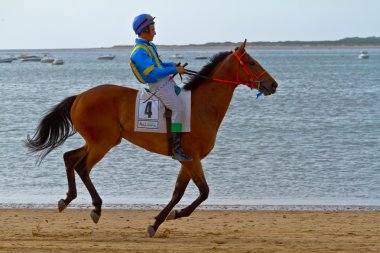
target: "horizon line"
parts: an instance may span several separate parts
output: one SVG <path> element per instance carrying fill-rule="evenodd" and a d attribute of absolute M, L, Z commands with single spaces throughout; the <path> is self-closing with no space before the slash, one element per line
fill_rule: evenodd
<path fill-rule="evenodd" d="M 267 41 L 259 41 L 247 42 L 247 46 L 252 47 L 252 46 L 268 48 L 275 47 L 277 48 L 282 47 L 343 47 L 341 46 L 352 47 L 365 46 L 380 47 L 380 37 L 374 36 L 367 37 L 347 37 L 342 39 L 334 40 L 312 40 L 308 41 L 298 40 Z M 179 44 L 155 44 L 161 47 L 208 47 L 233 46 L 243 43 L 241 42 L 236 42 L 226 41 L 224 42 L 211 42 L 201 43 Z M 56 48 L 27 48 L 19 49 L 21 48 L 5 49 L 0 49 L 0 51 L 25 50 L 47 50 L 86 49 L 102 49 L 123 48 L 127 48 L 135 46 L 133 45 L 115 45 L 111 46 L 89 47 L 78 47 Z M 375 43 L 371 43 L 367 44 L 369 40 L 375 40 Z M 347 46 L 347 41 L 349 43 Z M 332 43 L 334 44 L 327 44 Z M 335 44 L 340 43 L 342 44 Z"/>

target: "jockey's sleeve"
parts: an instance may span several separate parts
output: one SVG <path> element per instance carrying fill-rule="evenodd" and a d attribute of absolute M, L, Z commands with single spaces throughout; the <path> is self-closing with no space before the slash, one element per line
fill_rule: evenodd
<path fill-rule="evenodd" d="M 162 66 L 165 67 L 171 67 L 175 66 L 175 63 L 173 62 L 163 62 L 161 61 Z"/>
<path fill-rule="evenodd" d="M 172 66 L 168 66 L 168 67 L 163 66 L 162 68 L 155 66 L 151 72 L 147 75 L 151 78 L 158 79 L 163 78 L 172 74 L 176 74 L 177 72 L 176 67 Z"/>

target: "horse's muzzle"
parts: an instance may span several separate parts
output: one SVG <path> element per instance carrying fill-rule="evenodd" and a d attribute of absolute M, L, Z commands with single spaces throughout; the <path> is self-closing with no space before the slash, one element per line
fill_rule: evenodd
<path fill-rule="evenodd" d="M 270 95 L 275 93 L 278 86 L 277 82 L 273 82 L 271 83 L 262 83 L 259 90 L 261 92 L 266 96 Z"/>

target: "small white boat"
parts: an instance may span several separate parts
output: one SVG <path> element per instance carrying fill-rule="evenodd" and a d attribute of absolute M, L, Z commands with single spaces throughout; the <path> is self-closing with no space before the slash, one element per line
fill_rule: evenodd
<path fill-rule="evenodd" d="M 99 60 L 113 60 L 115 57 L 115 55 L 104 55 L 97 58 Z"/>
<path fill-rule="evenodd" d="M 54 58 L 47 54 L 41 59 L 41 61 L 39 62 L 44 63 L 52 63 L 54 60 Z"/>
<path fill-rule="evenodd" d="M 64 63 L 64 61 L 60 59 L 54 59 L 52 63 L 54 65 L 63 65 Z"/>
<path fill-rule="evenodd" d="M 22 62 L 37 62 L 41 61 L 42 57 L 34 56 L 28 56 L 26 57 L 21 59 Z"/>
<path fill-rule="evenodd" d="M 171 59 L 182 59 L 185 57 L 179 54 L 175 54 L 168 57 Z"/>
<path fill-rule="evenodd" d="M 368 52 L 366 51 L 361 51 L 361 52 L 358 57 L 360 59 L 368 59 L 369 57 Z"/>

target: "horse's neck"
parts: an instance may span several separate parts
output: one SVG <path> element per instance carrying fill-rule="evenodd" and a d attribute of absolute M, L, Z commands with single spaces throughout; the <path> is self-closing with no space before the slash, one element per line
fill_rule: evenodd
<path fill-rule="evenodd" d="M 208 121 L 212 121 L 211 123 L 215 124 L 218 128 L 223 120 L 226 113 L 230 104 L 234 91 L 236 87 L 235 85 L 217 82 L 211 81 L 204 81 L 204 83 L 197 88 L 194 95 L 197 96 L 196 103 L 200 103 L 198 105 L 203 113 L 207 114 Z M 225 80 L 231 80 L 232 75 L 229 71 L 225 72 L 221 68 L 218 73 L 214 73 L 213 77 Z"/>

